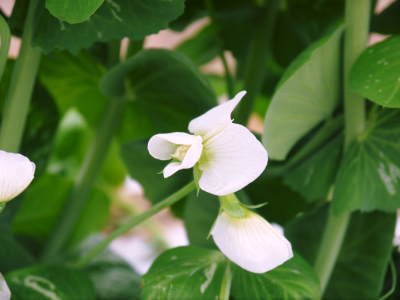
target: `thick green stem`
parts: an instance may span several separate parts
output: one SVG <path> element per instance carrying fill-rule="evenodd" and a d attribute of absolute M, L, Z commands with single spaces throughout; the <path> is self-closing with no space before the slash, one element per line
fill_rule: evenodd
<path fill-rule="evenodd" d="M 192 181 L 170 196 L 155 205 L 146 211 L 139 215 L 133 217 L 125 223 L 120 226 L 111 234 L 100 243 L 92 249 L 82 258 L 75 264 L 77 267 L 81 267 L 85 266 L 88 262 L 101 252 L 116 238 L 124 234 L 133 228 L 164 209 L 170 206 L 178 201 L 182 199 L 196 188 L 196 184 Z"/>
<path fill-rule="evenodd" d="M 93 185 L 101 169 L 113 138 L 119 126 L 125 103 L 125 97 L 111 99 L 106 109 L 104 117 L 96 133 L 93 141 L 77 178 L 69 199 L 64 210 L 60 220 L 53 233 L 43 253 L 43 259 L 51 261 L 65 245 L 69 239 L 85 207 Z"/>
<path fill-rule="evenodd" d="M 253 109 L 255 100 L 261 89 L 264 81 L 267 69 L 267 59 L 270 54 L 270 45 L 273 34 L 276 18 L 279 8 L 279 0 L 270 0 L 266 6 L 265 12 L 262 16 L 261 22 L 255 26 L 255 36 L 251 46 L 249 57 L 244 80 L 244 88 L 247 92 L 246 98 L 239 105 L 235 119 L 237 123 L 246 125 Z"/>
<path fill-rule="evenodd" d="M 365 127 L 365 104 L 362 98 L 352 93 L 348 86 L 348 78 L 351 67 L 356 59 L 367 45 L 369 30 L 370 0 L 346 0 L 346 15 L 345 20 L 346 24 L 344 58 L 344 97 L 345 119 L 345 151 L 353 140 L 355 140 L 363 131 Z M 316 270 L 320 279 L 322 292 L 326 287 L 338 257 L 347 229 L 351 216 L 350 212 L 339 215 L 335 215 L 331 212 L 329 216 L 316 262 Z"/>
<path fill-rule="evenodd" d="M 9 49 L 11 36 L 8 24 L 7 23 L 4 18 L 0 15 L 0 80 L 1 80 L 3 73 L 5 69 L 6 63 L 7 62 Z"/>
<path fill-rule="evenodd" d="M 229 300 L 230 298 L 230 293 L 232 281 L 233 276 L 232 275 L 231 267 L 229 261 L 226 267 L 223 279 L 221 285 L 220 292 L 218 300 Z"/>
<path fill-rule="evenodd" d="M 7 151 L 16 152 L 19 150 L 25 126 L 27 114 L 29 109 L 31 97 L 40 61 L 41 54 L 39 49 L 32 46 L 32 42 L 34 22 L 35 13 L 38 0 L 31 0 L 29 6 L 27 17 L 24 26 L 21 49 L 17 60 L 15 64 L 4 108 L 2 123 L 0 134 L 0 148 Z"/>

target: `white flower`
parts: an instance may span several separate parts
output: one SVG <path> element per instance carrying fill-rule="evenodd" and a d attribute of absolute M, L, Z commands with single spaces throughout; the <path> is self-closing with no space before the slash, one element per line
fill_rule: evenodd
<path fill-rule="evenodd" d="M 212 229 L 211 234 L 218 248 L 232 261 L 244 269 L 251 272 L 258 273 L 263 273 L 273 269 L 282 264 L 293 256 L 292 250 L 290 242 L 269 223 L 259 215 L 246 209 L 245 215 L 240 217 L 230 215 L 227 211 L 222 211 L 219 215 Z"/>
<path fill-rule="evenodd" d="M 35 164 L 23 155 L 15 153 L 11 153 L 0 150 L 0 203 L 6 202 L 14 198 L 20 194 L 30 184 L 34 177 Z"/>
<path fill-rule="evenodd" d="M 0 299 L 3 300 L 9 300 L 11 297 L 11 293 L 7 284 L 2 274 L 0 272 Z"/>
<path fill-rule="evenodd" d="M 180 170 L 195 167 L 198 174 L 198 183 L 200 188 L 207 192 L 217 195 L 224 195 L 236 192 L 255 180 L 263 171 L 267 165 L 268 157 L 267 152 L 262 145 L 246 127 L 232 122 L 231 117 L 232 112 L 246 92 L 242 91 L 235 96 L 235 98 L 215 107 L 204 114 L 192 120 L 189 124 L 189 130 L 190 134 L 178 132 L 161 134 L 157 134 L 151 138 L 148 144 L 149 153 L 155 158 L 162 160 L 173 160 L 163 170 L 164 178 L 168 177 Z"/>

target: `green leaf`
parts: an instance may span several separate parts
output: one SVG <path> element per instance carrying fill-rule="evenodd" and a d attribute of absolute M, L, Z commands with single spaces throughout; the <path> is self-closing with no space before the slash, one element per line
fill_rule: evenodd
<path fill-rule="evenodd" d="M 327 299 L 341 299 L 345 300 L 358 299 L 378 299 L 381 290 L 392 248 L 392 241 L 394 232 L 395 220 L 395 214 L 389 214 L 380 212 L 366 213 L 357 212 L 352 215 L 345 239 L 329 284 L 325 294 Z M 310 263 L 314 264 L 328 213 L 327 205 L 309 214 L 303 215 L 297 218 L 286 228 L 285 232 L 295 250 L 302 254 Z"/>
<path fill-rule="evenodd" d="M 72 24 L 82 22 L 86 20 L 100 7 L 104 0 L 65 0 L 61 1 L 55 0 L 46 0 L 46 7 L 50 12 L 54 16 L 62 20 Z"/>
<path fill-rule="evenodd" d="M 320 295 L 319 282 L 317 277 L 314 271 L 308 263 L 297 254 L 293 258 L 277 268 L 264 274 L 257 274 L 248 272 L 236 266 L 234 268 L 234 273 L 232 285 L 232 295 L 237 299 L 247 300 L 248 299 L 256 300 L 273 299 L 277 300 L 306 299 L 318 299 Z"/>
<path fill-rule="evenodd" d="M 288 153 L 295 143 L 317 124 L 331 115 L 337 103 L 339 87 L 339 53 L 340 39 L 343 27 L 338 25 L 335 30 L 324 38 L 313 44 L 294 61 L 288 68 L 283 76 L 270 104 L 266 115 L 263 139 L 264 144 L 268 150 L 270 158 L 280 160 L 285 159 Z"/>
<path fill-rule="evenodd" d="M 85 273 L 78 270 L 59 266 L 38 266 L 19 270 L 6 274 L 6 279 L 9 285 L 14 300 L 45 300 L 52 299 L 75 300 L 79 300 L 83 299 L 87 300 L 96 299 L 93 286 L 88 277 Z"/>
<path fill-rule="evenodd" d="M 159 300 L 176 299 L 215 299 L 219 293 L 222 280 L 225 270 L 227 262 L 222 254 L 218 251 L 192 247 L 180 247 L 164 251 L 155 261 L 148 272 L 143 277 L 143 299 Z"/>
<path fill-rule="evenodd" d="M 385 107 L 400 108 L 400 35 L 389 38 L 377 44 L 370 47 L 363 52 L 354 64 L 350 74 L 350 87 L 353 91 L 370 100 Z"/>
<path fill-rule="evenodd" d="M 148 35 L 159 31 L 168 27 L 168 23 L 176 18 L 183 12 L 184 6 L 184 0 L 112 0 L 107 0 L 87 21 L 77 24 L 71 24 L 65 23 L 50 15 L 48 11 L 43 8 L 36 19 L 35 29 L 34 44 L 38 45 L 46 52 L 56 49 L 66 49 L 76 53 L 79 49 L 90 47 L 95 42 L 100 41 L 104 42 L 125 37 L 136 40 L 141 39 Z"/>
<path fill-rule="evenodd" d="M 340 213 L 357 210 L 367 211 L 378 210 L 389 212 L 395 212 L 400 206 L 399 198 L 400 193 L 400 114 L 397 110 L 383 109 L 379 111 L 372 111 L 364 134 L 351 144 L 344 156 L 336 179 L 333 203 L 333 208 L 335 213 Z"/>

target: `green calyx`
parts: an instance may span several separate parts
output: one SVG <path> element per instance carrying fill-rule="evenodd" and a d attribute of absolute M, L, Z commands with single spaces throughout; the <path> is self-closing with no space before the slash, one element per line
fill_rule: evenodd
<path fill-rule="evenodd" d="M 234 193 L 232 194 L 225 195 L 219 197 L 221 206 L 221 210 L 233 217 L 243 218 L 248 216 L 250 212 L 251 211 L 246 208 L 246 206 L 241 203 Z"/>

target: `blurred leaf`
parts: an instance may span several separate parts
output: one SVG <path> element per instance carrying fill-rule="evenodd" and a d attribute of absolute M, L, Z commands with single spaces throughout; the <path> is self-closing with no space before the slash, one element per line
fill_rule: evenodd
<path fill-rule="evenodd" d="M 54 16 L 62 20 L 72 24 L 82 22 L 86 20 L 103 4 L 104 0 L 65 0 L 61 1 L 55 0 L 46 0 L 46 7 L 50 12 Z"/>
<path fill-rule="evenodd" d="M 168 250 L 161 254 L 155 261 L 148 272 L 143 277 L 143 299 L 159 300 L 176 299 L 214 299 L 219 293 L 222 280 L 225 270 L 227 262 L 222 254 L 218 251 L 199 248 L 189 246 L 187 247 L 181 247 Z"/>
<path fill-rule="evenodd" d="M 366 49 L 360 56 L 354 64 L 350 74 L 350 86 L 353 91 L 370 100 L 385 107 L 400 108 L 400 36 L 394 36 Z"/>
<path fill-rule="evenodd" d="M 87 300 L 96 299 L 93 286 L 88 277 L 85 273 L 78 270 L 59 266 L 38 266 L 30 268 L 22 269 L 6 274 L 6 279 L 9 285 L 14 300 L 45 300 L 52 299 L 75 300 Z"/>
<path fill-rule="evenodd" d="M 122 145 L 122 157 L 131 177 L 139 181 L 142 185 L 145 192 L 145 196 L 153 202 L 157 202 L 168 196 L 176 191 L 189 181 L 191 174 L 186 172 L 180 172 L 169 178 L 164 178 L 160 173 L 165 166 L 167 162 L 155 159 L 151 157 L 147 150 L 147 141 L 137 141 Z"/>
<path fill-rule="evenodd" d="M 235 299 L 242 300 L 250 299 L 254 300 L 273 299 L 277 300 L 306 299 L 318 299 L 320 295 L 318 279 L 314 271 L 308 263 L 297 254 L 294 257 L 274 270 L 262 274 L 250 273 L 236 266 L 233 271 L 234 273 L 232 285 L 232 294 Z"/>
<path fill-rule="evenodd" d="M 339 52 L 340 38 L 343 27 L 339 26 L 329 35 L 315 43 L 304 52 L 292 63 L 283 76 L 275 93 L 266 115 L 263 141 L 272 159 L 283 160 L 296 142 L 321 121 L 330 116 L 337 104 L 339 87 Z"/>
<path fill-rule="evenodd" d="M 176 51 L 180 52 L 186 55 L 196 65 L 200 66 L 205 64 L 209 62 L 214 58 L 219 55 L 220 49 L 216 36 L 216 32 L 212 25 L 208 24 L 209 25 L 204 26 L 201 30 L 192 37 L 186 40 L 177 47 Z"/>
<path fill-rule="evenodd" d="M 335 190 L 333 202 L 333 208 L 336 213 L 340 213 L 357 210 L 366 211 L 379 210 L 389 212 L 395 212 L 400 206 L 399 198 L 400 192 L 400 112 L 396 110 L 383 109 L 379 111 L 372 111 L 365 132 L 355 141 L 350 146 L 344 155 L 335 184 Z"/>
<path fill-rule="evenodd" d="M 398 16 L 400 15 L 400 1 L 394 1 L 387 7 L 378 15 L 373 16 L 371 22 L 372 32 L 377 32 L 383 34 L 400 34 L 400 20 Z"/>
<path fill-rule="evenodd" d="M 72 182 L 64 177 L 52 175 L 46 175 L 35 181 L 26 193 L 21 206 L 13 222 L 13 229 L 16 234 L 32 237 L 36 240 L 41 242 L 45 240 L 51 232 L 68 198 L 70 190 L 72 186 Z M 104 226 L 108 218 L 109 200 L 100 190 L 94 189 L 78 223 L 70 241 L 71 245 L 76 243 L 91 233 L 98 230 Z"/>
<path fill-rule="evenodd" d="M 184 0 L 112 0 L 107 0 L 87 21 L 77 24 L 71 24 L 65 23 L 50 15 L 48 11 L 43 8 L 39 13 L 35 27 L 34 44 L 38 45 L 46 52 L 56 49 L 66 49 L 76 53 L 79 49 L 87 48 L 97 41 L 106 42 L 115 39 L 121 39 L 125 37 L 136 40 L 141 39 L 148 35 L 159 31 L 168 27 L 168 23 L 176 18 L 183 12 L 184 6 Z"/>
<path fill-rule="evenodd" d="M 13 236 L 9 228 L 1 224 L 0 227 L 1 234 L 0 235 L 0 271 L 4 273 L 7 272 L 30 265 L 34 262 L 34 260 L 30 253 L 23 247 L 18 242 Z"/>
<path fill-rule="evenodd" d="M 215 247 L 212 239 L 209 235 L 213 224 L 218 216 L 219 208 L 219 197 L 200 191 L 200 193 L 192 192 L 188 197 L 185 208 L 184 215 L 185 228 L 189 239 L 190 245 L 211 248 Z"/>
<path fill-rule="evenodd" d="M 358 299 L 377 299 L 381 289 L 392 247 L 392 241 L 394 232 L 395 220 L 395 214 L 389 214 L 380 212 L 366 213 L 361 213 L 357 212 L 352 215 L 345 239 L 329 284 L 325 294 L 326 299 L 341 299 L 345 300 Z M 301 254 L 312 264 L 314 263 L 317 253 L 328 213 L 327 205 L 309 214 L 300 216 L 293 221 L 285 230 L 286 235 L 291 242 L 295 250 Z"/>

